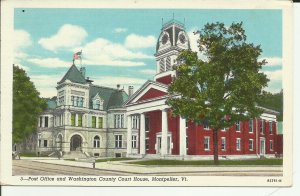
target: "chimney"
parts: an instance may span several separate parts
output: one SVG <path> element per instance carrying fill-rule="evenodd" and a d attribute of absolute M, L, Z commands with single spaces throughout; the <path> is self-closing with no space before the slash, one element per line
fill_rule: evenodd
<path fill-rule="evenodd" d="M 133 95 L 134 91 L 134 87 L 133 86 L 129 86 L 128 89 L 128 96 L 131 97 Z"/>
<path fill-rule="evenodd" d="M 120 84 L 117 84 L 117 88 L 119 91 L 120 85 Z"/>
<path fill-rule="evenodd" d="M 85 67 L 81 67 L 80 70 L 81 73 L 84 78 L 85 78 L 86 71 Z"/>

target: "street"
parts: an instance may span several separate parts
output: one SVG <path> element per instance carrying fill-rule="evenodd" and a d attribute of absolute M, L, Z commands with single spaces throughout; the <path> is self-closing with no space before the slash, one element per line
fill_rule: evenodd
<path fill-rule="evenodd" d="M 75 161 L 55 160 L 36 160 L 25 159 L 21 160 L 13 160 L 13 175 L 17 176 L 24 175 L 56 175 L 79 176 L 87 175 L 104 176 L 115 176 L 113 175 L 121 176 L 136 175 L 179 176 L 282 176 L 282 167 L 263 167 L 259 166 L 243 167 L 195 167 L 191 166 L 187 167 L 169 166 L 145 166 L 129 164 L 125 162 L 110 162 L 96 163 L 96 168 L 93 168 L 92 163 Z"/>
<path fill-rule="evenodd" d="M 64 165 L 60 165 L 47 163 L 37 162 L 29 160 L 13 160 L 13 175 L 45 175 L 59 175 L 76 176 L 91 175 L 102 176 L 121 175 L 131 175 L 126 172 L 116 172 L 104 170 L 90 168 L 86 168 L 74 166 Z"/>

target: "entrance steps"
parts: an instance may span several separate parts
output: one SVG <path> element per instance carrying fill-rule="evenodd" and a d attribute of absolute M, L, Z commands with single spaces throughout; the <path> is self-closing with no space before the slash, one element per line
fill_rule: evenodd
<path fill-rule="evenodd" d="M 64 159 L 84 159 L 89 158 L 88 154 L 81 151 L 69 151 L 71 152 L 66 152 L 63 156 Z"/>

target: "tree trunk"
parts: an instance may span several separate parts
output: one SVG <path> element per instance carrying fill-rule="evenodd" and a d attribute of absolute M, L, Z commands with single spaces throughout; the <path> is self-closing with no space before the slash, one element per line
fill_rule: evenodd
<path fill-rule="evenodd" d="M 214 156 L 214 164 L 217 165 L 219 164 L 218 153 L 218 129 L 214 128 L 213 131 L 213 142 L 214 146 L 213 144 L 214 150 L 213 148 Z"/>

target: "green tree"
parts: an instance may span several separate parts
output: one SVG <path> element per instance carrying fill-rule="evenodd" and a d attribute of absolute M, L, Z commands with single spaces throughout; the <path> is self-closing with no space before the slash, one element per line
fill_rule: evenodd
<path fill-rule="evenodd" d="M 268 79 L 265 74 L 258 72 L 267 61 L 257 61 L 262 51 L 260 47 L 246 41 L 246 35 L 241 23 L 232 23 L 228 28 L 222 23 L 212 23 L 206 24 L 200 32 L 200 37 L 198 41 L 199 50 L 204 54 L 205 60 L 199 59 L 196 52 L 188 50 L 184 51 L 179 55 L 178 60 L 182 65 L 173 68 L 177 71 L 177 76 L 169 87 L 170 96 L 166 103 L 172 107 L 174 115 L 180 115 L 199 124 L 203 124 L 208 123 L 209 127 L 213 129 L 213 141 L 214 163 L 218 165 L 218 132 L 221 128 L 233 126 L 237 121 L 244 120 L 259 116 L 262 111 L 256 107 L 256 103 L 261 93 L 263 88 L 267 86 Z"/>
<path fill-rule="evenodd" d="M 277 120 L 280 121 L 284 120 L 283 119 L 283 90 L 282 90 L 278 93 L 274 93 L 266 92 L 264 91 L 260 97 L 257 103 L 258 103 L 258 105 L 271 109 L 272 109 L 279 112 L 280 113 Z"/>
<path fill-rule="evenodd" d="M 41 112 L 46 109 L 47 106 L 46 101 L 39 97 L 39 93 L 36 89 L 33 83 L 27 75 L 25 71 L 17 66 L 14 65 L 13 68 L 13 143 L 20 143 L 36 130 L 38 117 Z"/>

